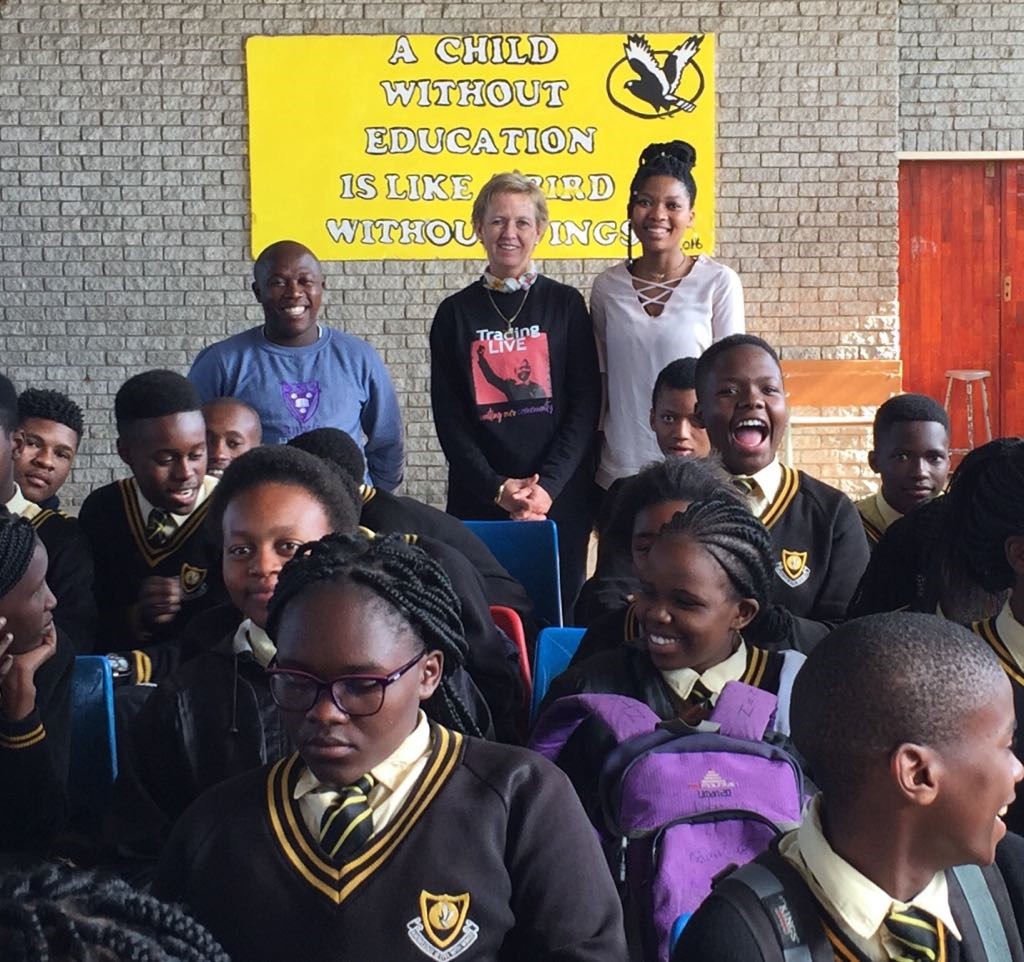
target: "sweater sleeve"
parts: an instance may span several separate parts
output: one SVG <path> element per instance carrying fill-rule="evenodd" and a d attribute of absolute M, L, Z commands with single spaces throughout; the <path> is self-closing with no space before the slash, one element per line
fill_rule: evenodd
<path fill-rule="evenodd" d="M 57 517 L 47 521 L 42 528 L 50 527 L 55 536 L 40 528 L 40 537 L 48 550 L 47 582 L 57 600 L 54 619 L 73 644 L 77 654 L 90 654 L 94 649 L 98 615 L 93 589 L 94 574 L 92 553 L 88 541 L 74 519 Z"/>
<path fill-rule="evenodd" d="M 380 355 L 370 346 L 368 353 L 368 400 L 361 411 L 360 422 L 367 439 L 364 450 L 369 474 L 375 486 L 392 492 L 403 480 L 405 459 L 404 446 L 404 433 L 398 399 L 388 371 Z"/>
<path fill-rule="evenodd" d="M 851 501 L 843 495 L 838 501 L 831 532 L 831 547 L 827 574 L 815 602 L 814 615 L 815 621 L 836 622 L 844 619 L 852 598 L 870 559 L 870 553 L 858 512 Z"/>
<path fill-rule="evenodd" d="M 722 266 L 722 275 L 720 283 L 716 285 L 712 298 L 712 334 L 714 342 L 732 334 L 745 332 L 745 311 L 742 285 L 736 272 L 729 268 Z"/>
<path fill-rule="evenodd" d="M 464 483 L 494 497 L 504 478 L 491 468 L 482 451 L 475 441 L 475 427 L 472 400 L 459 388 L 465 384 L 465 374 L 459 368 L 455 310 L 452 304 L 453 298 L 448 298 L 438 307 L 430 332 L 431 378 L 431 403 L 436 432 L 443 451 L 452 471 L 464 479 Z"/>
<path fill-rule="evenodd" d="M 39 851 L 45 849 L 64 825 L 67 813 L 66 781 L 60 774 L 53 741 L 49 738 L 38 709 L 16 723 L 0 717 L 0 813 L 0 851 Z"/>
<path fill-rule="evenodd" d="M 560 425 L 548 448 L 544 461 L 539 470 L 541 485 L 552 499 L 556 498 L 591 449 L 600 411 L 601 396 L 595 343 L 592 324 L 582 297 L 576 290 L 570 290 L 565 320 L 568 329 L 566 341 L 567 359 L 561 404 L 563 411 Z"/>
<path fill-rule="evenodd" d="M 627 957 L 620 902 L 610 873 L 592 827 L 567 777 L 544 759 L 538 759 L 530 786 L 524 786 L 510 799 L 508 857 L 512 891 L 512 909 L 517 921 L 514 951 L 508 957 L 539 962 L 620 962 Z"/>

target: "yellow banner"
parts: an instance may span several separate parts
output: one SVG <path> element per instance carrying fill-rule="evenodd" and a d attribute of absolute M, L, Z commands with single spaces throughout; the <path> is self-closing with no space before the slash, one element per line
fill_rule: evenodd
<path fill-rule="evenodd" d="M 641 150 L 649 143 L 683 139 L 696 147 L 697 218 L 683 245 L 690 252 L 714 252 L 714 36 L 683 32 L 677 34 L 309 36 L 253 37 L 246 41 L 253 252 L 285 237 L 302 242 L 324 260 L 475 258 L 481 252 L 471 225 L 472 199 L 492 174 L 516 169 L 536 180 L 548 197 L 552 223 L 537 251 L 538 258 L 611 258 L 625 255 L 627 191 Z"/>

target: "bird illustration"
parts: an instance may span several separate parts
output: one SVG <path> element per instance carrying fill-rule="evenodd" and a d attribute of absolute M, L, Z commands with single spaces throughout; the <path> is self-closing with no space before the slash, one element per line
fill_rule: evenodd
<path fill-rule="evenodd" d="M 644 35 L 628 35 L 624 48 L 627 61 L 639 78 L 627 81 L 625 87 L 636 97 L 654 107 L 656 113 L 681 110 L 691 112 L 695 106 L 692 101 L 675 96 L 675 91 L 685 67 L 699 49 L 704 36 L 693 35 L 689 37 L 666 57 L 664 66 L 659 65 L 655 52 Z"/>

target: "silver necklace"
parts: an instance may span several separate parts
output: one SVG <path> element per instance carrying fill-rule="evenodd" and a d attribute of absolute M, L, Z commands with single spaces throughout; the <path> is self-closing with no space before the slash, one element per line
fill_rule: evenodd
<path fill-rule="evenodd" d="M 506 324 L 506 332 L 510 331 L 512 326 L 523 310 L 529 294 L 532 289 L 532 285 L 526 288 L 526 292 L 518 308 L 511 317 L 506 317 L 498 307 L 493 297 L 489 288 L 485 288 L 488 298 L 493 309 Z"/>

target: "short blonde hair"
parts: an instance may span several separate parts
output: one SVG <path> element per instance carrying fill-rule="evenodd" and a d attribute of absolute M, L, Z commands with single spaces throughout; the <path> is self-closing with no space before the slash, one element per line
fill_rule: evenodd
<path fill-rule="evenodd" d="M 481 226 L 488 206 L 495 196 L 507 193 L 526 194 L 534 203 L 538 228 L 543 231 L 549 223 L 549 215 L 545 195 L 534 182 L 517 171 L 495 174 L 483 187 L 474 202 L 472 212 L 472 223 L 476 230 Z"/>

